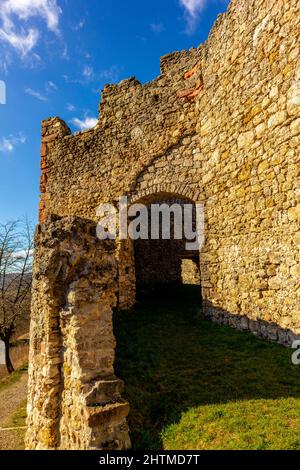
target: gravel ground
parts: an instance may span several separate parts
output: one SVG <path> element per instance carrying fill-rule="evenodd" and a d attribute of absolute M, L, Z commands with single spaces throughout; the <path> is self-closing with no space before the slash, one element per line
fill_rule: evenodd
<path fill-rule="evenodd" d="M 27 391 L 27 380 L 28 376 L 24 372 L 18 382 L 12 385 L 8 388 L 0 392 L 0 428 L 6 427 L 11 426 L 10 421 L 12 417 L 18 409 L 25 402 Z M 25 430 L 19 430 L 3 431 L 0 429 L 0 450 L 19 450 L 24 448 L 24 438 Z"/>

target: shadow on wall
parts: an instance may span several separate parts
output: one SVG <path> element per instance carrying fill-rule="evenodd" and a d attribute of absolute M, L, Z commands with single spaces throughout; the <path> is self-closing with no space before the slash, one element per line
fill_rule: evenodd
<path fill-rule="evenodd" d="M 270 400 L 292 397 L 300 398 L 299 368 L 291 363 L 291 351 L 277 344 L 259 339 L 249 332 L 243 332 L 216 324 L 203 318 L 200 306 L 199 286 L 177 286 L 176 289 L 165 287 L 153 293 L 138 304 L 133 312 L 119 312 L 115 314 L 115 333 L 117 341 L 116 374 L 125 381 L 125 394 L 131 405 L 131 412 L 129 418 L 133 447 L 137 449 L 159 449 L 164 448 L 162 433 L 170 425 L 176 426 L 180 421 L 183 414 L 189 410 L 193 413 L 194 407 L 210 405 L 244 401 L 239 406 L 239 411 L 243 414 L 243 405 L 249 400 L 265 399 Z"/>
<path fill-rule="evenodd" d="M 220 308 L 215 307 L 214 305 L 208 302 L 204 302 L 205 316 L 207 319 L 211 320 L 220 325 L 229 326 L 242 331 L 250 330 L 255 336 L 268 340 L 274 341 L 287 347 L 291 346 L 295 340 L 300 340 L 300 336 L 295 334 L 294 332 L 289 329 L 282 328 L 273 322 L 268 322 L 260 319 L 256 320 L 250 319 L 248 317 L 230 313 Z"/>

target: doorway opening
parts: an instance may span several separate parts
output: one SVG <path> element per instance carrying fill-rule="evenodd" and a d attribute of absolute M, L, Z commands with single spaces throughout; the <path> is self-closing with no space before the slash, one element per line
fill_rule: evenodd
<path fill-rule="evenodd" d="M 136 295 L 138 300 L 142 297 L 157 291 L 168 290 L 175 289 L 181 285 L 191 284 L 199 286 L 199 296 L 201 289 L 201 282 L 199 256 L 199 252 L 198 248 L 191 249 L 189 242 L 194 241 L 187 238 L 185 227 L 187 227 L 190 222 L 192 233 L 196 233 L 196 210 L 195 203 L 189 199 L 168 194 L 152 196 L 145 204 L 147 208 L 148 216 L 148 236 L 134 241 L 134 261 L 136 288 Z M 154 206 L 167 209 L 168 217 L 166 217 L 162 210 L 158 218 L 151 217 Z M 180 214 L 182 225 L 182 235 L 179 239 L 178 232 L 178 213 Z M 160 235 L 154 240 L 153 238 L 154 229 L 153 224 L 158 222 L 160 227 L 156 227 L 156 233 Z M 188 212 L 186 208 L 191 210 L 192 217 L 187 222 Z"/>

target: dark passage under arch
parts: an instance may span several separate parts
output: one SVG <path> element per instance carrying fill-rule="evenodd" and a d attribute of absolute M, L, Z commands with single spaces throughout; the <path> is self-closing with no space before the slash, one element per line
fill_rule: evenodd
<path fill-rule="evenodd" d="M 194 233 L 196 229 L 196 212 L 195 203 L 189 199 L 169 194 L 152 196 L 146 203 L 148 211 L 148 239 L 139 239 L 134 242 L 135 273 L 136 281 L 137 297 L 155 290 L 163 286 L 174 286 L 182 284 L 190 284 L 199 285 L 199 294 L 201 284 L 199 262 L 199 249 L 188 249 L 187 243 L 189 240 L 185 236 L 185 227 L 189 227 Z M 152 207 L 168 209 L 170 215 L 163 216 L 161 211 L 158 219 L 153 217 Z M 153 231 L 154 225 L 159 219 L 159 227 L 155 227 L 159 234 L 159 238 L 154 240 L 152 235 Z M 190 223 L 185 214 L 185 208 L 191 209 L 192 217 Z M 182 221 L 182 238 L 178 240 L 178 229 Z M 168 238 L 168 230 L 171 234 Z M 177 212 L 173 208 L 177 208 Z"/>

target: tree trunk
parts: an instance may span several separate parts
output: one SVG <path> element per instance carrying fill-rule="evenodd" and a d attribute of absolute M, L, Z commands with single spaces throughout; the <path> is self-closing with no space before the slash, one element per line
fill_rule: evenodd
<path fill-rule="evenodd" d="M 13 373 L 15 369 L 14 368 L 10 358 L 10 340 L 9 338 L 5 338 L 4 340 L 5 348 L 5 357 L 6 367 L 9 374 Z"/>

